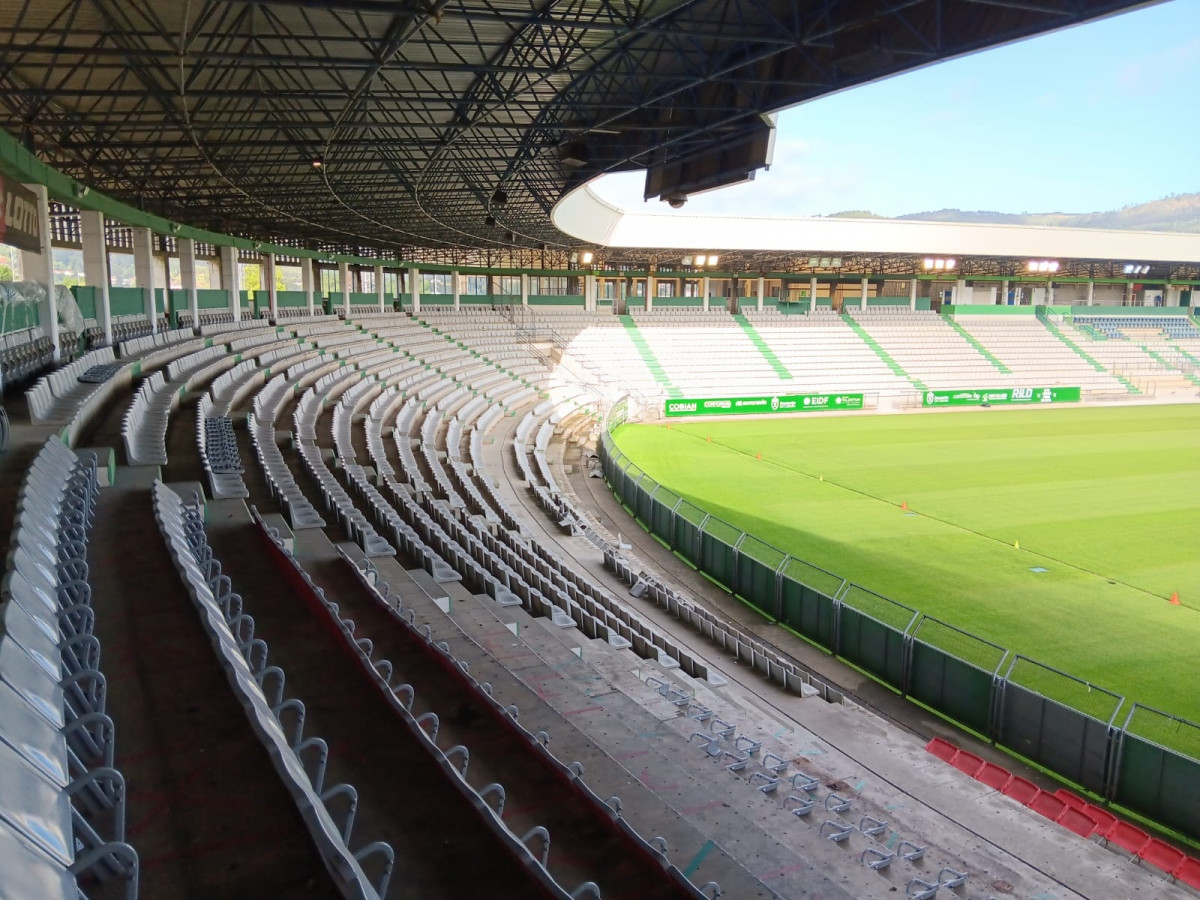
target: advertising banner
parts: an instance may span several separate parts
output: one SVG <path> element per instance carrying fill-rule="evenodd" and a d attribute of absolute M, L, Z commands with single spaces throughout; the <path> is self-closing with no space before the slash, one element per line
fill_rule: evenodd
<path fill-rule="evenodd" d="M 929 390 L 923 394 L 922 405 L 926 407 L 995 405 L 1048 403 L 1079 402 L 1081 398 L 1081 387 L 1058 387 L 1040 388 L 1018 387 L 1016 388 L 949 390 Z"/>
<path fill-rule="evenodd" d="M 667 417 L 701 416 L 710 415 L 775 414 L 821 411 L 862 410 L 863 405 L 863 393 L 846 393 L 842 394 L 822 394 L 786 395 L 728 398 L 667 399 L 664 412 Z"/>
<path fill-rule="evenodd" d="M 0 242 L 25 250 L 36 252 L 41 250 L 37 196 L 19 182 L 0 176 Z"/>

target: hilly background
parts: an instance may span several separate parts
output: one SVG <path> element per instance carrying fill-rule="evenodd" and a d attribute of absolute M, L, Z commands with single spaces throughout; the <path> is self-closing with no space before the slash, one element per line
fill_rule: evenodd
<path fill-rule="evenodd" d="M 1175 195 L 1145 203 L 1126 206 L 1114 211 L 1076 214 L 1055 212 L 1026 214 L 1010 214 L 991 211 L 969 211 L 949 209 L 922 212 L 896 217 L 900 220 L 912 220 L 942 222 L 1051 226 L 1105 229 L 1186 232 L 1200 233 L 1200 192 Z M 841 218 L 884 218 L 868 211 L 858 210 L 840 212 L 830 216 Z"/>

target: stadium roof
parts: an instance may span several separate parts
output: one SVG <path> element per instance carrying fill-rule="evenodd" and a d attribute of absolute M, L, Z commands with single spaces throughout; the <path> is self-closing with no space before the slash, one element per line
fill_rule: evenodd
<path fill-rule="evenodd" d="M 0 125 L 58 171 L 150 213 L 210 230 L 330 251 L 395 254 L 412 260 L 465 261 L 462 248 L 475 251 L 568 247 L 578 242 L 555 228 L 550 213 L 564 193 L 601 173 L 654 166 L 663 171 L 700 160 L 710 176 L 738 167 L 727 151 L 763 125 L 760 114 L 942 59 L 1145 4 L 1136 0 L 485 0 L 194 0 L 0 0 Z"/>

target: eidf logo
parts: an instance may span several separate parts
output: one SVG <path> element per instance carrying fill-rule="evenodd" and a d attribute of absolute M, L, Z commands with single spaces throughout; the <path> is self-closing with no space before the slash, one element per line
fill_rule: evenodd
<path fill-rule="evenodd" d="M 778 410 L 779 406 L 779 400 L 777 396 L 773 396 L 770 401 L 770 406 L 773 411 Z"/>

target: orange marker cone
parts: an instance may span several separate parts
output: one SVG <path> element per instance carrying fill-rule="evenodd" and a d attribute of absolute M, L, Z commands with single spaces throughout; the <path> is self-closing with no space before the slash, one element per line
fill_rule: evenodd
<path fill-rule="evenodd" d="M 908 505 L 906 501 L 903 501 L 901 505 L 901 510 L 906 511 L 908 510 Z"/>
<path fill-rule="evenodd" d="M 1172 594 L 1169 602 L 1174 605 L 1180 605 L 1179 597 L 1177 592 Z"/>
<path fill-rule="evenodd" d="M 759 454 L 756 454 L 756 459 L 761 460 L 762 456 L 761 457 L 761 453 L 757 453 Z"/>
<path fill-rule="evenodd" d="M 711 442 L 711 437 L 706 437 L 706 442 Z"/>

